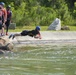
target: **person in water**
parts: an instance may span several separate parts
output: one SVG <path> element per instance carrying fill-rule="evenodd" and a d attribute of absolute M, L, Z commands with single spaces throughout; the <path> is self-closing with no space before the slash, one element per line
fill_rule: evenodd
<path fill-rule="evenodd" d="M 33 30 L 23 30 L 21 33 L 17 34 L 12 34 L 9 36 L 9 40 L 11 37 L 13 39 L 17 36 L 27 36 L 28 34 L 28 36 L 41 39 L 40 28 L 40 26 L 35 26 L 37 27 Z"/>

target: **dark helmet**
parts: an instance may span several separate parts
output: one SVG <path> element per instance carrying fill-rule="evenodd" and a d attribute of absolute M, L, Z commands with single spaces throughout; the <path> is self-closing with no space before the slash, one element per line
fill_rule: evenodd
<path fill-rule="evenodd" d="M 5 6 L 5 3 L 4 2 L 0 2 L 0 5 Z"/>
<path fill-rule="evenodd" d="M 8 4 L 7 8 L 11 8 L 10 4 L 9 6 Z"/>
<path fill-rule="evenodd" d="M 36 26 L 36 30 L 40 30 L 40 26 Z"/>

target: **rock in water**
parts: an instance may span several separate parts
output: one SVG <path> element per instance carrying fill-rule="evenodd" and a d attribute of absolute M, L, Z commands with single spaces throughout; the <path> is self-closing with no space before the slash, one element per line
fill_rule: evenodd
<path fill-rule="evenodd" d="M 0 50 L 6 51 L 5 50 L 9 51 L 13 50 L 14 47 L 13 44 L 8 37 L 5 36 L 1 37 L 0 38 Z"/>

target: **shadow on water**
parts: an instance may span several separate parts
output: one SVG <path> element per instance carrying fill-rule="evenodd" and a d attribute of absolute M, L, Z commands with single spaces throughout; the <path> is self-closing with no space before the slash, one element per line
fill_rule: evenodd
<path fill-rule="evenodd" d="M 13 52 L 6 52 L 2 55 L 0 55 L 0 75 L 76 75 L 76 46 L 66 45 L 68 46 L 60 46 L 55 45 L 51 46 L 46 46 L 28 47 L 30 46 L 24 47 L 19 48 L 21 47 L 19 47 Z"/>

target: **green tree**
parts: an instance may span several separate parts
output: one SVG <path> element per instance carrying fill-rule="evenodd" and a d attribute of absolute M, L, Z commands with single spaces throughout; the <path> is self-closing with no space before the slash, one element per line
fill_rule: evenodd
<path fill-rule="evenodd" d="M 59 18 L 60 18 L 63 24 L 75 24 L 73 23 L 76 18 L 76 6 L 74 5 L 75 1 L 76 0 L 7 0 L 9 1 L 5 0 L 0 0 L 0 1 L 5 2 L 6 6 L 9 5 L 10 5 L 13 7 L 11 8 L 13 13 L 13 19 L 12 17 L 13 22 L 16 22 L 18 26 L 19 25 L 23 25 L 21 26 L 28 25 L 49 25 L 54 19 L 58 17 Z"/>

